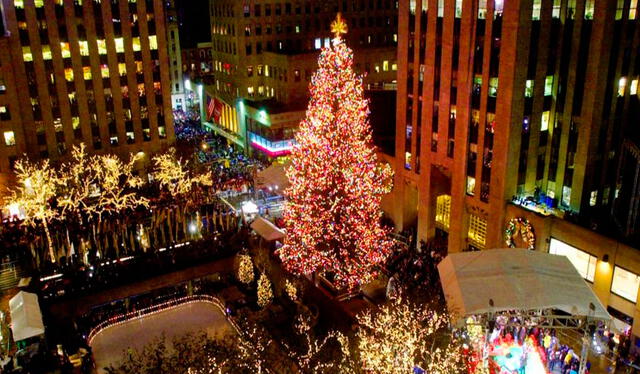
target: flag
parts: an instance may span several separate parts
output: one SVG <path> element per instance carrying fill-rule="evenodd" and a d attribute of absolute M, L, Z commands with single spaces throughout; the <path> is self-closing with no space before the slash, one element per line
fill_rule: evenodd
<path fill-rule="evenodd" d="M 222 101 L 215 98 L 210 98 L 210 100 L 208 104 L 207 112 L 208 116 L 208 120 L 213 120 L 214 123 L 219 123 L 223 107 L 223 103 Z"/>

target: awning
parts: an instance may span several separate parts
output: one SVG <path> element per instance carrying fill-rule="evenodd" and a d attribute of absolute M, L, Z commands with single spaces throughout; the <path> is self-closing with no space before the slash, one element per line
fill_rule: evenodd
<path fill-rule="evenodd" d="M 535 251 L 519 249 L 496 249 L 481 251 L 449 254 L 438 266 L 441 282 L 449 311 L 460 318 L 471 315 L 514 310 L 525 311 L 556 309 L 575 316 L 585 316 L 609 321 L 611 317 L 591 289 L 566 257 Z M 595 308 L 591 311 L 590 303 Z M 492 299 L 493 306 L 489 305 Z"/>
<path fill-rule="evenodd" d="M 256 178 L 256 183 L 258 188 L 266 188 L 271 187 L 281 191 L 289 187 L 289 181 L 286 175 L 286 167 L 288 167 L 288 164 L 275 163 L 270 166 L 258 172 Z"/>
<path fill-rule="evenodd" d="M 266 240 L 270 241 L 282 239 L 285 235 L 284 231 L 275 226 L 274 224 L 267 220 L 259 216 L 251 223 L 251 228 L 262 237 Z"/>
<path fill-rule="evenodd" d="M 44 327 L 41 312 L 36 294 L 21 291 L 9 301 L 11 320 L 11 327 L 13 334 L 14 341 L 20 341 L 38 335 L 44 334 Z"/>

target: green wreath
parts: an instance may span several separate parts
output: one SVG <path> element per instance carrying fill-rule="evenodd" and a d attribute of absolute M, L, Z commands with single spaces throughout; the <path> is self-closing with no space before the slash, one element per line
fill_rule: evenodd
<path fill-rule="evenodd" d="M 510 220 L 507 225 L 505 232 L 505 242 L 508 248 L 515 248 L 514 237 L 519 229 L 522 240 L 528 245 L 528 249 L 533 250 L 535 249 L 535 242 L 536 240 L 533 228 L 527 219 L 519 217 L 517 217 Z"/>

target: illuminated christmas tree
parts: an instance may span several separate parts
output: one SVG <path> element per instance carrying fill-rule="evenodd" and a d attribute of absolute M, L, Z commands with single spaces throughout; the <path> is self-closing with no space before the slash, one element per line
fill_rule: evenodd
<path fill-rule="evenodd" d="M 263 308 L 270 304 L 273 299 L 273 294 L 271 282 L 263 271 L 259 277 L 257 294 L 258 298 L 257 302 L 259 306 Z"/>
<path fill-rule="evenodd" d="M 237 276 L 239 281 L 243 283 L 248 285 L 252 283 L 254 279 L 254 269 L 252 260 L 250 256 L 246 255 L 239 255 L 239 264 Z"/>
<path fill-rule="evenodd" d="M 339 14 L 331 27 L 335 37 L 331 46 L 322 50 L 319 59 L 319 68 L 312 78 L 310 89 L 310 100 L 305 118 L 301 123 L 291 155 L 291 167 L 286 171 L 291 186 L 286 192 L 288 199 L 284 212 L 287 234 L 284 245 L 278 252 L 285 267 L 294 274 L 307 274 L 316 272 L 333 274 L 333 282 L 338 287 L 354 288 L 367 282 L 374 277 L 376 267 L 383 262 L 390 252 L 391 244 L 386 231 L 380 224 L 381 213 L 380 204 L 382 196 L 391 190 L 392 173 L 389 167 L 379 164 L 371 139 L 371 131 L 368 120 L 368 101 L 364 99 L 362 78 L 353 72 L 353 52 L 346 45 L 341 35 L 347 32 L 347 27 Z"/>

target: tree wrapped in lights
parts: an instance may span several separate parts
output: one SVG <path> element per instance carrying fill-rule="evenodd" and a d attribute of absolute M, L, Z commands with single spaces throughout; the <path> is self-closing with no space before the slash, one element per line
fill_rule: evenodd
<path fill-rule="evenodd" d="M 239 263 L 237 276 L 239 281 L 247 285 L 253 282 L 255 276 L 254 273 L 254 267 L 250 255 L 239 255 Z"/>
<path fill-rule="evenodd" d="M 273 292 L 270 280 L 268 278 L 264 272 L 262 272 L 259 279 L 258 283 L 258 287 L 257 294 L 258 298 L 257 302 L 259 306 L 263 308 L 270 304 L 273 298 Z"/>
<path fill-rule="evenodd" d="M 427 373 L 442 374 L 452 374 L 461 372 L 462 362 L 455 341 L 451 340 L 451 335 L 446 328 L 448 323 L 447 317 L 420 306 L 410 303 L 398 296 L 375 313 L 367 312 L 357 317 L 359 328 L 357 334 L 358 354 L 364 371 L 368 373 L 392 374 L 408 373 L 413 372 L 414 367 L 421 366 Z"/>
<path fill-rule="evenodd" d="M 206 173 L 193 175 L 182 160 L 176 156 L 175 149 L 172 148 L 166 153 L 159 154 L 153 157 L 154 167 L 154 178 L 159 181 L 160 188 L 166 189 L 174 199 L 186 197 L 193 189 L 194 185 L 211 186 L 213 182 L 210 173 Z"/>
<path fill-rule="evenodd" d="M 24 211 L 25 216 L 23 224 L 36 227 L 39 222 L 42 226 L 46 235 L 50 261 L 56 262 L 56 256 L 49 228 L 50 222 L 61 217 L 60 211 L 51 204 L 56 198 L 60 186 L 64 184 L 63 178 L 57 172 L 54 168 L 50 167 L 48 159 L 38 164 L 24 160 L 20 160 L 15 163 L 16 186 L 9 191 L 9 197 L 6 202 L 9 205 L 17 206 Z"/>
<path fill-rule="evenodd" d="M 363 98 L 362 78 L 353 72 L 353 54 L 340 35 L 346 33 L 346 26 L 339 14 L 331 28 L 335 35 L 332 46 L 322 50 L 319 59 L 319 68 L 312 78 L 310 89 L 310 101 L 305 118 L 301 123 L 291 155 L 291 167 L 286 171 L 291 186 L 286 192 L 288 199 L 284 213 L 287 232 L 284 245 L 278 252 L 286 268 L 294 274 L 309 274 L 317 271 L 333 273 L 335 286 L 353 288 L 367 282 L 375 276 L 375 268 L 386 259 L 392 247 L 386 231 L 380 224 L 381 213 L 380 204 L 382 196 L 390 191 L 392 179 L 391 169 L 378 163 L 376 152 L 371 142 L 371 130 L 367 119 L 369 112 L 367 100 Z"/>

